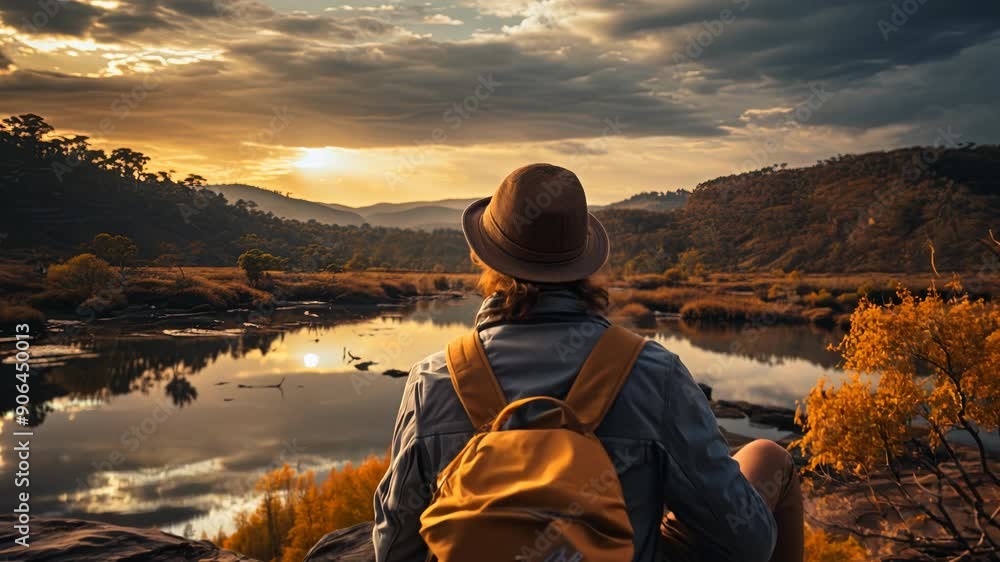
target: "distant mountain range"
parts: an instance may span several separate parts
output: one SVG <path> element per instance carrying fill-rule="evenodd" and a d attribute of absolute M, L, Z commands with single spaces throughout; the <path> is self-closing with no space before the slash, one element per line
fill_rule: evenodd
<path fill-rule="evenodd" d="M 321 203 L 292 197 L 277 191 L 243 184 L 207 186 L 211 190 L 221 194 L 232 204 L 240 200 L 255 203 L 258 210 L 269 212 L 278 217 L 304 221 L 315 220 L 319 223 L 341 225 L 360 225 L 365 223 L 376 226 L 422 230 L 449 229 L 459 230 L 462 211 L 476 198 L 462 198 L 396 203 L 378 203 L 366 206 L 355 207 L 334 203 Z M 691 194 L 686 189 L 673 192 L 646 192 L 635 195 L 623 201 L 601 206 L 590 206 L 593 211 L 615 209 L 665 211 L 682 208 Z"/>
<path fill-rule="evenodd" d="M 460 229 L 461 212 L 476 199 L 451 199 L 397 203 L 379 203 L 358 208 L 334 203 L 321 203 L 292 197 L 277 191 L 243 184 L 207 186 L 210 190 L 223 195 L 231 204 L 241 200 L 254 203 L 258 210 L 271 213 L 278 217 L 303 221 L 315 220 L 320 223 L 349 226 L 369 225 L 422 230 L 449 229 Z"/>
<path fill-rule="evenodd" d="M 210 190 L 223 195 L 229 202 L 234 204 L 240 200 L 255 203 L 258 210 L 269 212 L 278 217 L 297 220 L 305 222 L 312 220 L 325 224 L 352 225 L 358 226 L 366 222 L 365 218 L 348 207 L 334 207 L 319 203 L 287 196 L 276 191 L 243 184 L 207 186 Z"/>

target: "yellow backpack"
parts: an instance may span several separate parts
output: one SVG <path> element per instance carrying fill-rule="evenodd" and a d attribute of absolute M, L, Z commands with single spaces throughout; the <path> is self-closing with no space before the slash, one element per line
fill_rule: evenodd
<path fill-rule="evenodd" d="M 508 405 L 489 364 L 477 333 L 471 333 L 454 341 L 447 347 L 447 364 L 457 395 L 474 426 L 480 428 L 450 464 L 439 474 L 435 496 L 421 516 L 420 534 L 430 550 L 428 558 L 447 562 L 533 561 L 542 562 L 619 562 L 633 560 L 633 534 L 617 472 L 601 441 L 593 434 L 619 393 L 646 340 L 618 326 L 607 329 L 584 363 L 565 401 L 545 396 L 523 398 Z M 544 401 L 554 406 L 524 428 L 504 429 L 504 425 L 521 406 Z"/>

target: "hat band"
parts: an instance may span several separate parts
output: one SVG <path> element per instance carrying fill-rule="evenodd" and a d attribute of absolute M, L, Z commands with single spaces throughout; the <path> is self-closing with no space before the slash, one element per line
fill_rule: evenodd
<path fill-rule="evenodd" d="M 480 227 L 491 241 L 510 255 L 518 259 L 535 263 L 552 264 L 571 261 L 582 255 L 586 248 L 586 243 L 577 248 L 561 252 L 542 252 L 524 247 L 508 237 L 495 219 L 491 210 L 491 205 L 488 205 L 479 222 Z"/>

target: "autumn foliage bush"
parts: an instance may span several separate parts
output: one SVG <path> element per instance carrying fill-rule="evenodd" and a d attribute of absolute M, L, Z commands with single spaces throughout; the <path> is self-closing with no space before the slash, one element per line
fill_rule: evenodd
<path fill-rule="evenodd" d="M 375 489 L 388 468 L 388 457 L 378 458 L 373 456 L 356 466 L 349 462 L 339 469 L 333 469 L 322 483 L 317 484 L 315 474 L 311 471 L 299 475 L 286 465 L 267 474 L 258 481 L 255 489 L 261 496 L 256 509 L 238 514 L 236 521 L 237 530 L 225 540 L 223 546 L 260 560 L 276 562 L 300 562 L 311 547 L 326 533 L 373 519 L 373 498 Z"/>
<path fill-rule="evenodd" d="M 809 420 L 801 420 L 807 432 L 798 443 L 808 455 L 808 468 L 815 470 L 827 468 L 865 480 L 875 475 L 887 476 L 901 491 L 921 474 L 920 492 L 881 498 L 895 513 L 909 512 L 940 527 L 941 537 L 918 536 L 902 525 L 890 538 L 907 542 L 924 553 L 953 551 L 951 555 L 997 555 L 995 515 L 1000 508 L 981 492 L 999 484 L 982 437 L 1000 426 L 1000 308 L 990 302 L 969 299 L 956 281 L 948 286 L 953 296 L 945 297 L 932 287 L 924 298 L 900 288 L 897 297 L 899 302 L 880 305 L 863 298 L 851 319 L 851 330 L 835 349 L 843 355 L 845 369 L 852 375 L 836 389 L 822 379 L 804 401 Z M 944 499 L 958 497 L 973 520 L 975 528 L 956 524 Z M 962 452 L 946 434 L 955 431 L 965 434 L 972 444 L 971 451 Z"/>

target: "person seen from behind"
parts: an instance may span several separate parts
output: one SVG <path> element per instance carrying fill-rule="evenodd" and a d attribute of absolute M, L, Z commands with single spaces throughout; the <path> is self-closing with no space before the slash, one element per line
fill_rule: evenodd
<path fill-rule="evenodd" d="M 463 214 L 463 228 L 474 262 L 482 271 L 478 285 L 485 298 L 476 318 L 475 331 L 411 367 L 392 438 L 390 465 L 375 494 L 374 548 L 378 562 L 436 559 L 444 561 L 698 561 L 795 562 L 803 560 L 803 509 L 799 484 L 790 455 L 780 445 L 764 440 L 751 441 L 732 456 L 706 398 L 676 354 L 607 320 L 608 292 L 595 275 L 609 257 L 609 239 L 599 220 L 588 212 L 583 186 L 573 172 L 550 164 L 532 164 L 513 171 L 492 196 L 473 203 Z"/>

